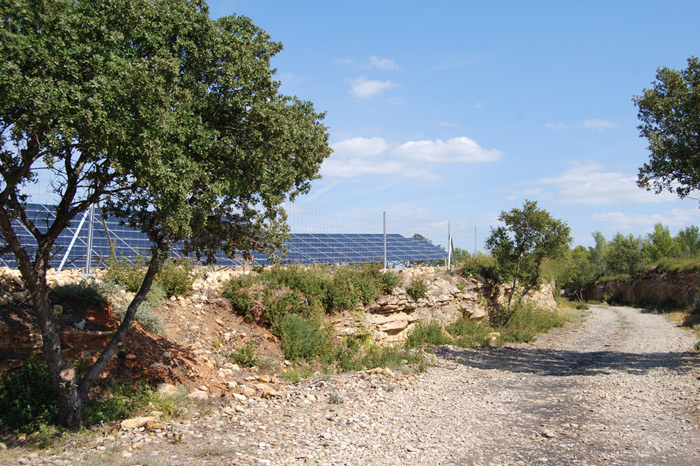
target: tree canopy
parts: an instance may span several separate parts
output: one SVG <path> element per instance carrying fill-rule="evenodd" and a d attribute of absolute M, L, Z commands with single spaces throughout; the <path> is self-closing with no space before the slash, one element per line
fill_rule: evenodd
<path fill-rule="evenodd" d="M 665 67 L 658 69 L 655 81 L 651 89 L 645 89 L 641 96 L 635 96 L 633 100 L 638 107 L 638 117 L 641 123 L 638 127 L 641 136 L 649 141 L 650 160 L 639 169 L 638 184 L 642 187 L 659 192 L 666 190 L 674 192 L 681 198 L 688 196 L 691 192 L 700 189 L 700 60 L 696 57 L 689 57 L 687 69 L 681 70 L 673 70 Z"/>
<path fill-rule="evenodd" d="M 0 31 L 0 205 L 0 229 L 9 248 L 17 258 L 42 331 L 44 356 L 58 394 L 61 423 L 78 426 L 88 391 L 124 337 L 157 272 L 175 241 L 185 241 L 186 249 L 200 257 L 212 258 L 215 251 L 277 251 L 286 234 L 285 215 L 281 205 L 286 199 L 307 192 L 324 158 L 330 154 L 323 117 L 311 103 L 280 94 L 269 60 L 283 48 L 247 18 L 239 16 L 210 20 L 206 2 L 185 0 L 1 0 L 3 21 Z M 54 241 L 72 218 L 99 201 L 106 212 L 124 218 L 147 234 L 154 244 L 148 272 L 117 333 L 97 361 L 80 380 L 62 358 L 57 323 L 49 308 L 46 274 Z M 32 187 L 38 183 L 54 193 L 57 203 L 55 221 L 41 229 L 24 212 Z M 32 255 L 20 242 L 11 222 L 17 218 L 38 242 Z"/>

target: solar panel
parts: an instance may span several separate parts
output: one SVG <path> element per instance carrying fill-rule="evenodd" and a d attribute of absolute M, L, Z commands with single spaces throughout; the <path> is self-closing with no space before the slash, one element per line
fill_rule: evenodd
<path fill-rule="evenodd" d="M 447 252 L 422 238 L 406 237 L 395 233 L 384 235 L 380 233 L 292 233 L 285 245 L 288 254 L 282 259 L 282 263 L 317 264 L 344 264 L 384 261 L 384 246 L 386 237 L 386 259 L 390 262 L 409 262 L 445 260 Z M 136 258 L 140 252 L 148 253 L 152 244 L 146 235 L 129 227 L 123 219 L 107 218 L 101 219 L 95 210 L 93 226 L 92 265 L 103 266 L 111 254 L 111 243 L 115 243 L 115 253 L 118 258 Z M 64 267 L 84 268 L 87 254 L 88 234 L 88 221 L 84 224 L 75 237 L 83 216 L 70 221 L 69 227 L 59 235 L 52 253 L 52 266 L 57 268 L 72 242 L 72 246 Z M 40 204 L 27 204 L 27 214 L 42 232 L 46 231 L 54 216 L 54 207 Z M 36 250 L 36 240 L 17 219 L 13 225 L 22 245 L 30 251 Z M 218 265 L 236 265 L 244 262 L 241 257 L 230 259 L 221 252 L 216 255 Z M 254 263 L 264 265 L 271 264 L 266 255 L 254 251 L 251 255 Z M 0 264 L 13 268 L 17 266 L 13 255 L 2 255 L 0 259 Z M 181 256 L 182 244 L 173 247 L 173 256 Z M 0 246 L 5 246 L 4 240 L 0 237 Z M 103 225 L 107 226 L 106 232 Z"/>

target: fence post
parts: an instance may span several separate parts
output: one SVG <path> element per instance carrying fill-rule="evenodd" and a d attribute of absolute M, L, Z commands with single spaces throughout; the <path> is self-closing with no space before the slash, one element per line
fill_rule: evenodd
<path fill-rule="evenodd" d="M 94 216 L 95 208 L 93 203 L 89 209 L 89 218 L 88 233 L 86 255 L 85 270 L 84 275 L 89 276 L 91 272 L 91 263 L 93 243 Z"/>
<path fill-rule="evenodd" d="M 383 265 L 385 269 L 388 268 L 387 251 L 387 239 L 386 218 L 386 211 L 383 211 Z"/>
<path fill-rule="evenodd" d="M 451 245 L 452 241 L 451 230 L 451 225 L 449 219 L 448 221 L 448 229 L 447 256 L 447 269 L 450 270 L 451 268 L 452 250 Z"/>

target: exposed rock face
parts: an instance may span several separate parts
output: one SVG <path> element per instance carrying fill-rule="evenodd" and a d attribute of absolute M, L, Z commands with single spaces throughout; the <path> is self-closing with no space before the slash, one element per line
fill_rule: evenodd
<path fill-rule="evenodd" d="M 368 307 L 342 313 L 334 317 L 334 327 L 340 334 L 360 336 L 367 335 L 377 344 L 388 344 L 404 341 L 418 323 L 437 321 L 444 325 L 453 323 L 463 316 L 476 320 L 485 318 L 496 303 L 503 303 L 510 287 L 505 285 L 490 286 L 480 277 L 471 277 L 467 279 L 451 275 L 441 268 L 423 267 L 417 267 L 399 270 L 403 283 L 389 295 L 385 295 Z M 554 310 L 557 306 L 552 293 L 553 286 L 548 284 L 525 299 L 541 308 Z M 425 298 L 414 300 L 406 294 L 406 288 L 413 278 L 421 278 L 428 286 L 428 292 Z"/>
<path fill-rule="evenodd" d="M 612 297 L 621 302 L 632 303 L 638 302 L 653 303 L 683 307 L 694 307 L 700 298 L 700 272 L 696 271 L 677 274 L 673 273 L 659 273 L 652 271 L 644 277 L 639 279 L 628 279 L 624 281 L 588 285 L 583 291 L 583 300 L 601 300 Z"/>

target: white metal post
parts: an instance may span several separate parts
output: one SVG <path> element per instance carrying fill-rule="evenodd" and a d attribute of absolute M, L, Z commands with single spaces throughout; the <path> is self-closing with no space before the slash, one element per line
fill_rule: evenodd
<path fill-rule="evenodd" d="M 386 218 L 386 211 L 384 211 L 383 214 L 383 265 L 385 269 L 388 268 L 387 249 L 387 239 Z"/>
<path fill-rule="evenodd" d="M 86 253 L 85 272 L 84 272 L 86 276 L 89 276 L 91 272 L 91 263 L 93 244 L 94 215 L 95 209 L 94 203 L 89 207 L 89 218 L 88 233 Z"/>

